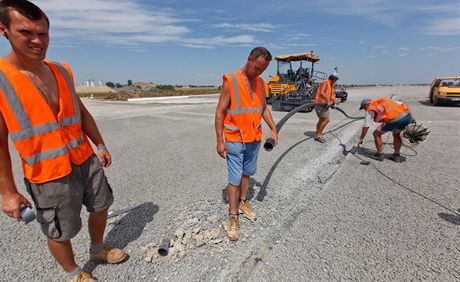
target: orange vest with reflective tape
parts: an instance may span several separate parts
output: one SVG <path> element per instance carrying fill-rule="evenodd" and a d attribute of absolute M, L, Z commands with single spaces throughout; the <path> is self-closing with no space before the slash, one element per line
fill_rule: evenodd
<path fill-rule="evenodd" d="M 70 173 L 72 169 L 71 163 L 80 165 L 94 153 L 86 135 L 81 128 L 81 114 L 70 68 L 64 64 L 44 61 L 52 72 L 57 84 L 60 110 L 56 119 L 48 104 L 31 81 L 20 71 L 3 59 L 0 59 L 0 112 L 4 119 L 11 139 L 22 160 L 22 164 L 25 178 L 34 183 L 42 183 L 60 178 Z"/>
<path fill-rule="evenodd" d="M 329 79 L 325 80 L 319 85 L 317 90 L 316 95 L 314 102 L 325 104 L 335 101 L 334 89 Z M 329 99 L 328 100 L 324 99 L 324 97 L 328 97 Z"/>
<path fill-rule="evenodd" d="M 379 98 L 370 102 L 368 107 L 366 111 L 371 111 L 375 112 L 374 121 L 379 123 L 382 122 L 389 122 L 397 116 L 402 113 L 409 113 L 409 108 L 405 105 L 401 103 L 392 100 L 388 98 Z"/>
<path fill-rule="evenodd" d="M 224 75 L 222 80 L 227 81 L 231 99 L 230 104 L 225 113 L 224 122 L 224 134 L 226 142 L 247 142 L 260 141 L 262 138 L 262 127 L 261 122 L 263 110 L 263 98 L 264 100 L 267 89 L 266 83 L 259 75 L 256 79 L 256 88 L 252 97 L 250 92 L 247 88 L 238 70 L 233 73 Z"/>

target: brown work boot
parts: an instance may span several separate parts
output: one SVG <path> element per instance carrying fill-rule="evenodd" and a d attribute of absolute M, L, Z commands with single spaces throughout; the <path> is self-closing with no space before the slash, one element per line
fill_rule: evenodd
<path fill-rule="evenodd" d="M 230 215 L 227 229 L 227 234 L 230 241 L 235 241 L 239 239 L 239 220 L 238 215 Z"/>
<path fill-rule="evenodd" d="M 239 211 L 247 218 L 252 221 L 255 221 L 257 218 L 256 213 L 252 210 L 248 200 L 241 200 L 239 206 Z"/>
<path fill-rule="evenodd" d="M 67 280 L 67 282 L 94 282 L 98 280 L 96 278 L 92 276 L 92 274 L 87 272 L 81 271 L 79 274 Z"/>
<path fill-rule="evenodd" d="M 121 262 L 125 260 L 127 256 L 128 256 L 126 252 L 121 249 L 116 248 L 112 248 L 111 246 L 104 244 L 102 250 L 99 252 L 95 253 L 90 251 L 90 260 L 98 262 L 106 262 L 112 264 L 116 264 Z"/>

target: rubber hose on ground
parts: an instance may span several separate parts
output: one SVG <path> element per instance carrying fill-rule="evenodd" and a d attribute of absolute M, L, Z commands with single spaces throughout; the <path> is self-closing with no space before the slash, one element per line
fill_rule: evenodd
<path fill-rule="evenodd" d="M 304 104 L 297 107 L 292 110 L 281 119 L 276 125 L 277 132 L 279 133 L 282 127 L 288 119 L 294 115 L 296 113 L 308 107 L 314 106 L 316 102 L 310 102 L 305 104 Z M 271 151 L 275 145 L 275 141 L 271 138 L 267 138 L 267 139 L 264 145 L 264 149 L 267 151 Z"/>
<path fill-rule="evenodd" d="M 286 122 L 289 118 L 290 118 L 296 113 L 308 107 L 312 107 L 317 103 L 313 102 L 310 102 L 305 104 L 304 104 L 297 107 L 292 110 L 281 119 L 276 125 L 277 132 L 279 133 L 282 127 Z M 271 151 L 274 147 L 275 145 L 275 141 L 271 138 L 267 138 L 267 139 L 264 145 L 264 149 L 267 151 Z M 340 108 L 336 106 L 334 108 L 343 114 L 348 118 L 357 120 L 365 118 L 363 117 L 356 117 L 350 116 L 344 111 Z"/>

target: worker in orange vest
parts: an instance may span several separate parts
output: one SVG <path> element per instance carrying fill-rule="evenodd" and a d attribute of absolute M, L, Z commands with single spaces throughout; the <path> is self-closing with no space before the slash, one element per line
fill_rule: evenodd
<path fill-rule="evenodd" d="M 8 147 L 8 134 L 21 159 L 27 191 L 30 195 L 36 208 L 36 217 L 44 234 L 48 237 L 48 245 L 50 252 L 67 273 L 69 281 L 96 281 L 90 273 L 83 272 L 75 261 L 70 240 L 81 230 L 80 212 L 84 204 L 89 212 L 88 227 L 91 241 L 90 260 L 114 263 L 119 263 L 128 256 L 123 250 L 110 247 L 102 242 L 106 224 L 107 212 L 114 199 L 102 167 L 110 167 L 112 160 L 94 120 L 75 92 L 72 72 L 66 64 L 53 62 L 45 60 L 49 39 L 49 19 L 41 9 L 29 1 L 3 0 L 0 4 L 0 33 L 11 43 L 11 51 L 0 62 L 0 191 L 2 198 L 2 211 L 10 216 L 21 220 L 20 207 L 24 205 L 32 208 L 31 203 L 18 191 L 13 178 L 11 159 Z M 98 156 L 95 155 L 88 138 L 97 146 Z"/>
<path fill-rule="evenodd" d="M 393 136 L 394 154 L 389 158 L 398 163 L 402 161 L 400 154 L 400 150 L 402 143 L 400 135 L 401 133 L 413 119 L 408 106 L 400 102 L 392 100 L 388 98 L 380 98 L 373 100 L 367 99 L 362 99 L 359 110 L 364 109 L 366 112 L 363 126 L 360 137 L 359 144 L 362 144 L 365 137 L 372 122 L 381 123 L 381 124 L 373 133 L 375 144 L 377 151 L 373 157 L 375 159 L 382 162 L 384 158 L 383 149 L 383 145 L 382 135 L 387 132 L 391 131 Z"/>
<path fill-rule="evenodd" d="M 229 206 L 229 222 L 227 228 L 227 233 L 229 240 L 239 240 L 239 216 L 240 211 L 249 220 L 255 221 L 257 217 L 249 204 L 247 197 L 249 186 L 250 177 L 256 173 L 257 158 L 262 137 L 262 128 L 261 119 L 263 118 L 272 131 L 267 138 L 272 138 L 277 144 L 277 130 L 274 122 L 265 100 L 267 88 L 266 82 L 260 76 L 267 68 L 272 58 L 268 50 L 262 46 L 253 49 L 247 59 L 246 63 L 240 70 L 224 75 L 222 90 L 216 110 L 215 119 L 215 126 L 217 142 L 216 149 L 220 156 L 227 159 L 228 175 L 228 182 L 227 191 Z"/>
<path fill-rule="evenodd" d="M 329 109 L 330 107 L 334 108 L 336 103 L 333 85 L 338 79 L 337 73 L 332 73 L 328 78 L 328 79 L 323 81 L 318 87 L 316 94 L 315 103 L 315 111 L 319 119 L 316 126 L 315 140 L 322 143 L 326 142 L 326 141 L 323 135 L 323 131 L 326 126 L 330 121 L 329 114 Z"/>

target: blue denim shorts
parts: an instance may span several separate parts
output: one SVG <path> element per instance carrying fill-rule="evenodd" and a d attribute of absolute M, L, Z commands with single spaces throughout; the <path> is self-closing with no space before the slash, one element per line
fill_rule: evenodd
<path fill-rule="evenodd" d="M 239 186 L 243 175 L 247 176 L 251 176 L 256 174 L 258 153 L 260 148 L 260 141 L 255 142 L 246 143 L 238 142 L 226 142 L 227 152 L 228 181 L 231 185 L 235 186 Z"/>
<path fill-rule="evenodd" d="M 407 114 L 407 115 L 395 122 L 385 123 L 382 126 L 382 131 L 386 131 L 404 130 L 408 124 L 412 121 L 412 117 L 411 114 Z"/>

